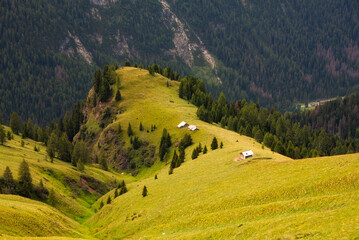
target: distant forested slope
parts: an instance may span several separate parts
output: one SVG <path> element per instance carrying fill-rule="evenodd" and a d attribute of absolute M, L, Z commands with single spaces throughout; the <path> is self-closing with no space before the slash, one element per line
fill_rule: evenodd
<path fill-rule="evenodd" d="M 359 2 L 354 0 L 340 1 L 308 1 L 282 0 L 278 1 L 218 0 L 214 1 L 202 0 L 163 0 L 131 1 L 121 0 L 37 1 L 3 0 L 0 4 L 0 111 L 7 123 L 12 111 L 18 112 L 23 120 L 31 117 L 35 123 L 44 124 L 70 110 L 74 103 L 84 98 L 92 83 L 94 69 L 105 64 L 120 64 L 126 61 L 148 64 L 156 63 L 187 75 L 191 74 L 204 80 L 210 92 L 217 98 L 222 90 L 231 101 L 243 98 L 257 102 L 262 106 L 293 110 L 294 103 L 305 102 L 316 99 L 347 95 L 358 90 L 359 70 Z"/>
<path fill-rule="evenodd" d="M 173 9 L 189 24 L 205 43 L 210 52 L 224 65 L 219 70 L 219 75 L 223 81 L 223 85 L 215 90 L 218 94 L 221 89 L 232 99 L 244 98 L 260 101 L 261 105 L 274 106 L 281 108 L 290 106 L 295 102 L 304 102 L 314 99 L 345 95 L 359 89 L 359 16 L 359 2 L 351 0 L 345 1 L 312 1 L 308 0 L 300 1 L 292 0 L 268 1 L 248 0 L 234 1 L 218 0 L 214 1 L 202 0 L 186 0 L 178 1 L 172 0 Z"/>

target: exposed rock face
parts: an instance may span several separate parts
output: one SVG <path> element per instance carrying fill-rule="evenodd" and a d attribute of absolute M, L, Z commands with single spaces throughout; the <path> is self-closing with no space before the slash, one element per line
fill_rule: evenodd
<path fill-rule="evenodd" d="M 98 6 L 108 6 L 113 3 L 115 3 L 119 0 L 90 0 L 90 4 L 91 3 Z"/>
<path fill-rule="evenodd" d="M 68 30 L 68 36 L 73 39 L 76 45 L 76 50 L 79 55 L 84 58 L 84 59 L 88 64 L 92 64 L 93 60 L 92 58 L 92 54 L 88 51 L 87 50 L 82 43 L 79 38 L 75 35 L 72 35 Z"/>
<path fill-rule="evenodd" d="M 158 0 L 162 5 L 163 9 L 162 13 L 163 17 L 169 28 L 173 31 L 174 35 L 173 42 L 175 46 L 175 50 L 169 50 L 168 53 L 172 55 L 176 55 L 183 59 L 188 66 L 192 67 L 194 63 L 194 59 L 193 54 L 198 48 L 201 53 L 204 59 L 211 67 L 215 72 L 217 74 L 215 59 L 211 55 L 200 38 L 195 32 L 190 29 L 190 27 L 182 22 L 171 9 L 169 4 L 164 0 Z M 191 41 L 189 35 L 190 33 L 197 40 Z M 222 83 L 221 79 L 217 75 L 218 82 Z"/>
<path fill-rule="evenodd" d="M 174 43 L 177 55 L 184 60 L 184 61 L 187 65 L 192 66 L 194 61 L 192 51 L 196 49 L 194 45 L 190 43 L 189 37 L 187 35 L 185 31 L 185 26 L 172 11 L 170 8 L 169 4 L 164 0 L 159 0 L 163 7 L 163 17 L 168 24 L 171 29 L 174 33 L 173 43 Z"/>

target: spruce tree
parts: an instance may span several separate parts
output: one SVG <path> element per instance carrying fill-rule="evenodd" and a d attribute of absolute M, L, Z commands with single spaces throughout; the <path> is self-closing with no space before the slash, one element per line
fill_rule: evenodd
<path fill-rule="evenodd" d="M 185 159 L 185 150 L 183 146 L 179 146 L 179 155 L 178 159 L 179 157 L 178 161 L 180 162 L 181 165 L 184 161 Z"/>
<path fill-rule="evenodd" d="M 105 157 L 103 153 L 102 156 L 100 158 L 100 164 L 103 170 L 108 171 L 108 165 Z"/>
<path fill-rule="evenodd" d="M 117 187 L 114 193 L 114 198 L 117 198 L 118 196 L 118 190 Z"/>
<path fill-rule="evenodd" d="M 47 144 L 47 153 L 51 160 L 55 157 L 57 150 L 58 139 L 56 134 L 55 131 L 53 131 L 50 136 L 50 138 Z"/>
<path fill-rule="evenodd" d="M 196 149 L 193 149 L 192 155 L 192 159 L 196 159 L 198 157 L 199 153 L 198 152 L 198 148 L 194 148 Z"/>
<path fill-rule="evenodd" d="M 64 132 L 58 142 L 57 148 L 58 150 L 58 157 L 62 160 L 66 162 L 71 162 L 71 158 L 72 150 L 73 147 L 71 143 L 68 139 L 68 137 L 66 133 Z"/>
<path fill-rule="evenodd" d="M 32 191 L 33 186 L 32 185 L 32 179 L 28 163 L 24 160 L 23 160 L 19 168 L 19 175 L 18 173 L 19 178 L 18 182 L 19 182 L 20 189 L 20 193 L 22 196 L 29 197 Z"/>
<path fill-rule="evenodd" d="M 48 204 L 52 206 L 54 206 L 56 204 L 56 200 L 55 193 L 54 189 L 52 188 L 50 191 L 48 198 Z"/>
<path fill-rule="evenodd" d="M 127 131 L 127 135 L 130 137 L 134 135 L 134 133 L 132 129 L 131 124 L 129 123 Z"/>
<path fill-rule="evenodd" d="M 6 141 L 6 133 L 4 127 L 3 128 L 2 124 L 0 124 L 0 144 L 3 145 Z"/>
<path fill-rule="evenodd" d="M 111 202 L 111 197 L 109 196 L 108 195 L 107 204 L 110 204 Z"/>
<path fill-rule="evenodd" d="M 117 90 L 116 94 L 115 99 L 117 102 L 121 100 L 122 98 L 121 94 L 119 90 Z"/>
<path fill-rule="evenodd" d="M 15 181 L 14 181 L 12 173 L 9 167 L 7 166 L 4 172 L 3 177 L 4 183 L 6 187 L 10 190 L 14 188 L 15 186 Z"/>
<path fill-rule="evenodd" d="M 141 131 L 145 130 L 143 128 L 142 122 L 140 122 L 139 129 Z"/>
<path fill-rule="evenodd" d="M 84 172 L 85 168 L 84 164 L 80 158 L 77 162 L 77 170 L 82 172 L 83 170 Z"/>
<path fill-rule="evenodd" d="M 142 196 L 145 197 L 149 194 L 148 193 L 146 186 L 145 185 L 142 192 Z"/>
<path fill-rule="evenodd" d="M 102 77 L 101 70 L 98 69 L 95 73 L 94 78 L 94 91 L 97 93 L 99 93 L 101 85 L 102 85 Z"/>
<path fill-rule="evenodd" d="M 223 147 L 223 142 L 221 141 L 220 146 L 221 150 Z"/>
<path fill-rule="evenodd" d="M 99 209 L 101 209 L 104 205 L 103 201 L 101 201 L 100 204 Z"/>
<path fill-rule="evenodd" d="M 211 149 L 214 150 L 218 148 L 218 142 L 216 137 L 214 137 L 211 144 Z"/>
<path fill-rule="evenodd" d="M 208 150 L 207 149 L 206 145 L 205 145 L 203 150 L 203 154 L 206 154 Z"/>
<path fill-rule="evenodd" d="M 156 181 L 158 179 L 157 174 L 156 174 L 154 178 Z"/>
<path fill-rule="evenodd" d="M 11 129 L 14 134 L 18 135 L 20 130 L 20 126 L 21 124 L 19 115 L 15 112 L 13 112 L 11 116 L 10 123 L 10 127 Z"/>

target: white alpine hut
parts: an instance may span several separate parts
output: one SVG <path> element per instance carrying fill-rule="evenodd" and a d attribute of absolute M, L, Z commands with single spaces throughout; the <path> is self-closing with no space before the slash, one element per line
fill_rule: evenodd
<path fill-rule="evenodd" d="M 198 128 L 198 127 L 194 125 L 191 125 L 187 127 L 192 131 L 200 130 Z"/>
<path fill-rule="evenodd" d="M 254 155 L 253 151 L 251 150 L 247 150 L 249 151 L 244 151 L 240 153 L 240 158 L 242 159 L 246 159 L 250 157 L 253 157 Z"/>
<path fill-rule="evenodd" d="M 176 127 L 181 128 L 188 126 L 189 125 L 185 122 L 183 121 Z"/>

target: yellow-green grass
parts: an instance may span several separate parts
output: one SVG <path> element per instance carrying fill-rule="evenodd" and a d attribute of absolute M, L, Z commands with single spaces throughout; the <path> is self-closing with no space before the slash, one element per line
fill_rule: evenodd
<path fill-rule="evenodd" d="M 209 148 L 213 137 L 216 136 L 219 142 L 223 141 L 224 145 L 235 144 L 235 151 L 255 149 L 257 157 L 271 157 L 276 156 L 282 160 L 288 160 L 288 158 L 261 149 L 261 145 L 255 142 L 253 139 L 241 136 L 233 132 L 223 130 L 216 126 L 200 121 L 196 115 L 197 108 L 189 102 L 178 97 L 178 90 L 179 82 L 172 81 L 170 87 L 167 87 L 168 79 L 159 75 L 151 76 L 147 70 L 127 67 L 118 70 L 121 80 L 121 90 L 122 100 L 117 104 L 113 99 L 108 105 L 123 110 L 122 114 L 117 114 L 115 121 L 107 126 L 105 130 L 110 128 L 116 130 L 120 122 L 123 131 L 121 136 L 126 142 L 126 146 L 130 146 L 130 140 L 126 133 L 129 122 L 136 135 L 143 139 L 145 139 L 156 146 L 158 150 L 163 128 L 167 129 L 171 135 L 173 143 L 179 142 L 186 133 L 191 134 L 195 144 L 186 150 L 187 158 L 190 158 L 192 150 L 199 143 L 205 145 Z M 141 171 L 137 178 L 140 179 L 151 176 L 165 165 L 157 162 L 152 168 Z M 184 120 L 189 124 L 193 124 L 198 126 L 200 130 L 192 133 L 188 128 L 177 129 L 177 125 Z M 88 125 L 93 125 L 94 114 L 90 114 L 89 118 Z M 173 147 L 166 158 L 169 163 L 173 153 Z M 153 132 L 145 131 L 151 129 L 151 125 L 156 125 L 158 129 Z M 139 125 L 141 121 L 145 129 L 143 132 L 139 131 Z"/>
<path fill-rule="evenodd" d="M 118 103 L 113 101 L 107 104 L 125 110 L 116 116 L 116 120 L 105 128 L 116 128 L 120 122 L 124 131 L 121 136 L 129 147 L 129 139 L 126 133 L 128 123 L 131 122 L 135 135 L 147 140 L 158 147 L 163 127 L 169 131 L 175 144 L 187 133 L 191 134 L 195 144 L 186 149 L 186 162 L 180 167 L 175 169 L 173 175 L 168 175 L 168 164 L 157 161 L 154 166 L 141 172 L 135 180 L 126 175 L 128 192 L 114 199 L 79 227 L 75 226 L 73 231 L 82 233 L 86 236 L 102 239 L 269 239 L 353 239 L 359 235 L 359 154 L 307 159 L 296 161 L 271 151 L 257 143 L 252 139 L 201 121 L 196 116 L 196 107 L 177 97 L 178 83 L 173 81 L 171 87 L 166 86 L 167 79 L 157 74 L 153 77 L 147 71 L 128 67 L 117 70 L 121 77 L 121 92 L 123 99 Z M 198 144 L 207 145 L 209 151 L 206 155 L 200 154 L 199 159 L 191 160 L 191 152 Z M 95 178 L 111 179 L 111 174 L 95 168 L 86 167 Z M 253 150 L 255 154 L 254 159 L 235 161 L 242 150 Z M 177 125 L 182 121 L 197 125 L 200 130 L 192 133 L 186 128 L 178 129 Z M 210 144 L 214 136 L 224 143 L 224 149 L 210 150 Z M 26 154 L 33 157 L 30 166 L 41 164 L 36 159 L 40 156 L 32 150 L 31 141 Z M 21 161 L 23 152 L 20 145 L 19 139 L 15 140 L 13 149 L 21 148 L 15 155 L 17 160 L 16 169 Z M 53 165 L 70 172 L 74 171 L 70 165 L 56 160 Z M 100 201 L 106 202 L 109 195 L 113 198 L 114 189 L 99 199 L 91 208 L 98 209 Z M 140 121 L 147 130 L 155 123 L 157 130 L 151 133 L 138 131 Z M 94 116 L 89 115 L 89 125 L 98 130 L 93 120 Z M 148 196 L 142 197 L 143 185 L 147 186 Z M 172 148 L 166 160 L 170 161 L 174 149 Z M 2 149 L 0 146 L 0 161 L 4 158 L 1 154 Z M 39 155 L 44 158 L 44 148 Z M 154 174 L 158 174 L 158 179 L 154 180 Z M 51 166 L 51 162 L 42 163 Z"/>
<path fill-rule="evenodd" d="M 359 154 L 295 161 L 275 153 L 257 143 L 252 139 L 201 121 L 197 119 L 195 107 L 183 100 L 177 98 L 177 83 L 172 83 L 172 87 L 166 88 L 166 79 L 159 76 L 151 77 L 147 71 L 130 68 L 126 68 L 118 70 L 122 80 L 121 92 L 124 99 L 119 105 L 127 110 L 116 117 L 123 127 L 130 121 L 137 134 L 158 142 L 163 128 L 167 128 L 176 142 L 186 133 L 190 133 L 188 129 L 179 129 L 175 126 L 182 121 L 197 125 L 201 130 L 191 133 L 195 144 L 186 150 L 186 162 L 180 167 L 175 169 L 173 175 L 168 175 L 168 166 L 157 170 L 158 180 L 153 179 L 153 174 L 143 175 L 142 180 L 128 184 L 129 192 L 115 199 L 112 203 L 105 206 L 85 223 L 91 229 L 93 236 L 101 238 L 158 239 L 294 239 L 298 238 L 315 239 L 350 239 L 359 235 L 359 203 Z M 224 143 L 224 148 L 211 151 L 195 160 L 190 160 L 191 151 L 200 142 L 209 148 L 213 136 Z M 254 151 L 255 157 L 250 160 L 235 162 L 240 152 L 249 149 Z M 136 129 L 141 121 L 145 127 L 155 123 L 159 130 L 153 133 L 140 132 Z M 142 194 L 143 185 L 147 187 L 149 195 L 143 199 Z M 105 202 L 109 194 L 113 198 L 113 191 L 99 199 Z"/>
<path fill-rule="evenodd" d="M 64 215 L 56 209 L 46 204 L 40 202 L 17 196 L 9 195 L 0 195 L 0 239 L 9 238 L 12 236 L 22 237 L 26 236 L 41 237 L 62 236 L 63 237 L 84 237 L 81 233 L 83 227 L 80 224 Z"/>
<path fill-rule="evenodd" d="M 108 172 L 93 166 L 87 164 L 84 172 L 80 172 L 70 164 L 54 158 L 54 163 L 50 163 L 50 158 L 46 157 L 46 147 L 41 143 L 28 139 L 24 139 L 24 147 L 20 146 L 22 140 L 20 136 L 15 135 L 12 141 L 7 140 L 4 145 L 0 145 L 0 175 L 1 177 L 7 165 L 11 169 L 14 179 L 18 179 L 18 171 L 21 161 L 26 160 L 29 165 L 33 184 L 38 187 L 40 179 L 48 190 L 54 189 L 55 195 L 55 208 L 64 214 L 63 218 L 69 217 L 79 222 L 83 222 L 89 217 L 94 214 L 94 209 L 92 209 L 92 203 L 97 200 L 98 196 L 89 194 L 75 196 L 70 188 L 62 179 L 66 176 L 72 179 L 79 180 L 81 175 L 87 175 L 105 183 L 111 181 L 120 181 L 125 177 L 116 173 Z M 3 203 L 10 204 L 13 199 L 12 211 L 17 212 L 18 216 L 33 214 L 36 218 L 36 205 L 33 200 L 32 204 L 27 204 L 27 208 L 22 208 L 23 203 L 17 199 L 9 198 L 5 201 L 0 201 L 0 208 L 3 207 Z M 29 233 L 36 233 L 38 225 L 24 224 L 28 229 Z M 3 228 L 9 229 L 13 226 L 11 222 L 0 222 Z M 0 218 L 7 218 L 9 214 L 5 211 L 0 211 Z M 58 233 L 50 226 L 58 228 L 55 224 L 49 226 L 48 232 Z M 34 151 L 34 145 L 41 150 L 38 152 Z M 43 216 L 40 213 L 38 221 L 42 221 Z M 0 195 L 3 199 L 8 195 Z M 5 127 L 6 132 L 10 130 L 8 127 Z M 46 204 L 37 203 L 42 207 Z M 17 235 L 14 228 L 13 234 Z M 51 222 L 57 222 L 56 218 Z M 30 237 L 35 234 L 29 234 Z M 51 218 L 53 214 L 48 217 Z"/>

